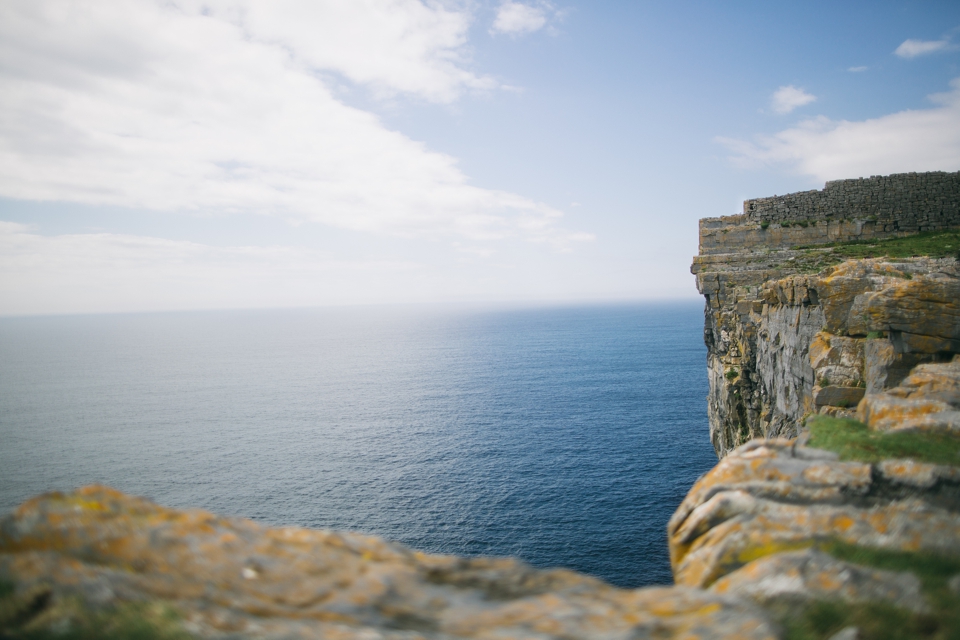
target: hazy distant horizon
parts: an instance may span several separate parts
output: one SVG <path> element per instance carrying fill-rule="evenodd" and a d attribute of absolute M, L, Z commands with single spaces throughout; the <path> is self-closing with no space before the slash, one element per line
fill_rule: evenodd
<path fill-rule="evenodd" d="M 308 306 L 220 307 L 172 309 L 151 309 L 114 311 L 106 310 L 70 312 L 62 311 L 46 313 L 0 314 L 0 321 L 7 319 L 53 318 L 77 316 L 166 315 L 208 313 L 295 311 L 380 310 L 387 312 L 413 313 L 458 312 L 489 312 L 533 310 L 551 310 L 682 305 L 703 305 L 702 296 L 694 289 L 692 295 L 672 298 L 573 300 L 489 300 L 347 303 Z"/>

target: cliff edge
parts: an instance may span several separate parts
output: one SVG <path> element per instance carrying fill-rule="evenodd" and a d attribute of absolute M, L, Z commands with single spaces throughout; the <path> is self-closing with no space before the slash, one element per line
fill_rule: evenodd
<path fill-rule="evenodd" d="M 741 215 L 700 220 L 700 251 L 692 266 L 699 292 L 705 296 L 705 339 L 708 355 L 710 438 L 720 458 L 752 438 L 797 437 L 807 416 L 814 414 L 847 415 L 864 397 L 896 387 L 917 364 L 947 362 L 960 351 L 960 273 L 956 259 L 960 252 L 960 172 L 904 174 L 828 182 L 824 189 L 746 201 Z"/>

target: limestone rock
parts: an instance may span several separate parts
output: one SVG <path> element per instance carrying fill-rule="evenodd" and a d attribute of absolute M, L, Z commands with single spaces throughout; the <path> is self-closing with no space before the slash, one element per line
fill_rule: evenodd
<path fill-rule="evenodd" d="M 858 407 L 858 418 L 872 429 L 880 431 L 897 430 L 919 430 L 960 432 L 960 357 L 949 363 L 918 365 L 899 386 L 884 392 L 866 395 Z"/>
<path fill-rule="evenodd" d="M 821 386 L 857 387 L 863 382 L 864 364 L 864 349 L 865 341 L 852 338 L 833 335 L 821 331 L 814 338 L 809 347 L 809 359 L 817 380 Z"/>
<path fill-rule="evenodd" d="M 843 408 L 850 407 L 856 407 L 865 394 L 865 389 L 856 387 L 830 386 L 822 387 L 818 386 L 814 388 L 814 402 L 818 409 L 827 406 Z"/>
<path fill-rule="evenodd" d="M 840 599 L 849 603 L 884 602 L 919 613 L 927 612 L 930 608 L 922 593 L 920 579 L 908 572 L 893 572 L 864 567 L 839 560 L 825 553 L 812 549 L 781 553 L 761 558 L 725 576 L 713 584 L 710 590 L 714 592 L 740 595 L 768 605 L 783 603 L 789 605 L 802 604 L 811 599 L 832 600 Z"/>
<path fill-rule="evenodd" d="M 756 250 L 735 254 L 703 256 L 694 263 L 699 285 L 706 298 L 705 339 L 708 349 L 708 411 L 712 442 L 720 457 L 752 438 L 797 437 L 803 417 L 829 406 L 843 408 L 855 406 L 863 394 L 875 394 L 900 384 L 912 368 L 925 363 L 937 363 L 960 351 L 960 268 L 954 258 L 869 259 L 848 261 L 813 276 L 791 273 L 802 267 L 799 253 L 783 250 L 758 256 Z"/>
<path fill-rule="evenodd" d="M 960 556 L 960 477 L 953 468 L 924 465 L 910 461 L 886 461 L 878 465 L 838 461 L 833 454 L 782 440 L 755 440 L 731 453 L 695 484 L 670 521 L 668 528 L 671 559 L 677 584 L 704 588 L 758 559 L 788 551 L 797 551 L 833 540 L 880 549 L 907 551 L 921 550 Z"/>
<path fill-rule="evenodd" d="M 674 637 L 775 638 L 779 632 L 760 609 L 745 599 L 683 587 L 622 590 L 567 570 L 539 571 L 511 559 L 474 559 L 424 554 L 371 536 L 294 528 L 266 528 L 246 520 L 219 517 L 203 511 L 175 511 L 103 487 L 88 487 L 69 494 L 49 494 L 30 500 L 0 521 L 0 579 L 16 584 L 16 598 L 40 605 L 32 624 L 55 629 L 71 611 L 65 603 L 79 601 L 88 609 L 128 602 L 167 603 L 182 615 L 184 627 L 196 636 L 211 637 L 390 639 L 441 638 L 605 638 Z"/>

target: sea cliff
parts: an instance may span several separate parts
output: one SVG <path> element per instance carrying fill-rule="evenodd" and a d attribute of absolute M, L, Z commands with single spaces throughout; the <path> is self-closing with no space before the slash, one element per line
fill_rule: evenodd
<path fill-rule="evenodd" d="M 758 437 L 797 437 L 806 416 L 823 413 L 843 415 L 865 396 L 896 387 L 916 364 L 947 361 L 960 351 L 960 282 L 956 258 L 960 247 L 960 173 L 935 172 L 829 182 L 823 190 L 746 201 L 741 215 L 703 219 L 700 223 L 700 253 L 692 262 L 698 290 L 705 296 L 705 340 L 708 350 L 709 394 L 707 400 L 711 440 L 720 458 L 741 444 Z"/>
<path fill-rule="evenodd" d="M 960 275 L 958 271 L 960 174 L 906 174 L 827 184 L 825 190 L 746 202 L 744 215 L 701 221 L 701 254 L 693 262 L 698 286 L 706 298 L 710 432 L 721 462 L 696 482 L 671 519 L 666 533 L 676 586 L 625 590 L 567 570 L 537 570 L 517 560 L 430 555 L 382 539 L 353 533 L 262 526 L 247 520 L 171 509 L 100 486 L 37 496 L 0 520 L 0 638 L 341 638 L 360 639 L 643 638 L 960 638 Z"/>

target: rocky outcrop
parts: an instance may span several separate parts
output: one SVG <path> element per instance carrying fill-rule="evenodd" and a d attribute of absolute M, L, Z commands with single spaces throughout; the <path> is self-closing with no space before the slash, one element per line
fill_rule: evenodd
<path fill-rule="evenodd" d="M 798 563 L 809 565 L 816 556 L 790 556 L 738 573 L 759 559 L 839 541 L 852 545 L 892 551 L 925 552 L 960 557 L 960 468 L 922 463 L 907 459 L 891 459 L 871 464 L 839 460 L 837 453 L 805 447 L 789 440 L 755 440 L 727 456 L 713 470 L 695 484 L 668 524 L 671 557 L 677 584 L 713 589 L 718 592 L 743 591 L 753 578 L 778 572 L 778 567 L 799 571 Z M 851 589 L 857 580 L 834 580 L 835 590 Z M 845 570 L 841 563 L 834 563 L 830 569 L 838 576 Z M 821 560 L 813 574 L 827 570 Z"/>
<path fill-rule="evenodd" d="M 888 391 L 867 395 L 858 406 L 857 417 L 875 431 L 941 431 L 960 435 L 960 356 L 956 356 L 950 364 L 920 364 L 897 386 Z"/>
<path fill-rule="evenodd" d="M 536 570 L 516 560 L 429 555 L 361 534 L 265 526 L 199 511 L 177 511 L 100 486 L 36 497 L 0 520 L 0 639 L 49 637 L 425 639 L 720 638 L 960 638 L 960 273 L 956 257 L 836 260 L 831 248 L 789 248 L 794 243 L 888 236 L 960 225 L 960 173 L 914 174 L 829 183 L 825 190 L 745 203 L 745 215 L 701 221 L 701 253 L 692 267 L 706 304 L 711 438 L 722 461 L 694 484 L 667 527 L 676 587 L 621 590 L 567 570 Z M 820 414 L 807 430 L 803 419 Z"/>
<path fill-rule="evenodd" d="M 621 590 L 567 570 L 540 571 L 512 559 L 475 559 L 424 554 L 377 538 L 357 534 L 292 528 L 270 529 L 246 520 L 219 517 L 203 511 L 176 511 L 102 487 L 90 487 L 68 494 L 50 494 L 30 500 L 0 522 L 0 580 L 13 585 L 13 593 L 0 603 L 0 634 L 27 635 L 36 631 L 81 628 L 95 611 L 109 616 L 139 602 L 142 616 L 161 607 L 171 615 L 150 618 L 165 621 L 168 636 L 287 638 L 399 639 L 434 638 L 682 638 L 713 637 L 761 639 L 778 637 L 778 626 L 750 599 L 682 587 Z"/>
<path fill-rule="evenodd" d="M 701 289 L 708 292 L 705 338 L 708 346 L 709 397 L 708 406 L 712 441 L 720 457 L 755 437 L 797 437 L 805 415 L 855 408 L 863 397 L 895 388 L 918 363 L 947 361 L 960 351 L 960 271 L 955 258 L 914 258 L 895 261 L 887 259 L 852 260 L 811 275 L 774 273 L 775 277 L 751 284 L 728 285 L 730 279 L 744 281 L 738 272 L 698 272 Z M 709 278 L 723 283 L 724 297 L 710 293 Z"/>
<path fill-rule="evenodd" d="M 866 628 L 875 618 L 918 629 L 894 637 L 951 638 L 960 630 L 960 562 L 960 467 L 897 457 L 862 463 L 794 440 L 755 440 L 732 452 L 695 484 L 669 523 L 669 547 L 677 586 L 624 591 L 567 570 L 538 571 L 516 560 L 429 555 L 361 534 L 290 528 L 270 528 L 197 510 L 179 512 L 99 486 L 35 497 L 0 521 L 0 638 L 33 638 L 68 633 L 65 637 L 437 639 L 470 638 L 741 638 L 830 637 L 840 631 L 857 638 L 889 637 Z M 827 624 L 802 631 L 823 605 L 831 608 Z M 940 576 L 930 581 L 931 565 Z"/>
<path fill-rule="evenodd" d="M 708 356 L 710 434 L 721 463 L 696 483 L 669 523 L 669 546 L 677 584 L 751 599 L 787 625 L 791 634 L 810 637 L 955 637 L 960 627 L 960 577 L 960 251 L 960 233 L 938 232 L 941 245 L 932 257 L 916 232 L 959 227 L 957 174 L 919 174 L 916 189 L 945 184 L 937 199 L 918 198 L 901 176 L 888 177 L 903 188 L 891 189 L 887 181 L 828 183 L 826 190 L 744 203 L 744 215 L 701 221 L 701 252 L 691 269 L 706 300 L 705 333 Z M 850 623 L 845 629 L 815 630 L 816 610 Z M 867 239 L 879 254 L 910 257 L 873 257 L 857 249 Z M 896 238 L 901 249 L 887 253 L 875 240 Z M 831 451 L 806 445 L 820 442 Z"/>
<path fill-rule="evenodd" d="M 955 257 L 879 258 L 841 261 L 832 246 L 817 247 L 825 243 L 859 242 L 867 239 L 902 237 L 922 230 L 960 228 L 958 174 L 914 174 L 917 189 L 937 191 L 938 199 L 918 200 L 903 175 L 872 179 L 876 184 L 858 187 L 859 181 L 830 182 L 825 190 L 744 203 L 744 215 L 701 220 L 701 253 L 692 264 L 698 289 L 706 299 L 704 340 L 708 348 L 708 412 L 712 442 L 720 458 L 752 438 L 797 437 L 804 417 L 815 413 L 850 414 L 864 396 L 894 389 L 917 364 L 949 361 L 960 349 L 960 271 Z"/>
<path fill-rule="evenodd" d="M 734 450 L 695 484 L 669 523 L 669 546 L 677 584 L 753 600 L 795 631 L 825 607 L 833 612 L 854 637 L 955 637 L 960 627 L 960 539 L 960 458 L 948 465 L 934 464 L 907 457 L 882 457 L 870 463 L 843 459 L 835 452 L 805 446 L 801 440 L 755 440 Z M 904 629 L 871 629 L 869 633 L 850 623 L 869 625 L 876 620 L 897 621 Z M 917 433 L 922 441 L 930 431 L 910 429 L 893 433 Z M 834 420 L 830 427 L 842 431 L 852 423 Z M 955 454 L 960 451 L 960 435 L 953 433 Z M 829 637 L 841 629 L 833 628 L 818 637 Z M 949 394 L 950 402 L 960 402 L 960 394 Z M 935 366 L 921 365 L 927 372 Z M 955 371 L 957 365 L 942 365 Z"/>

